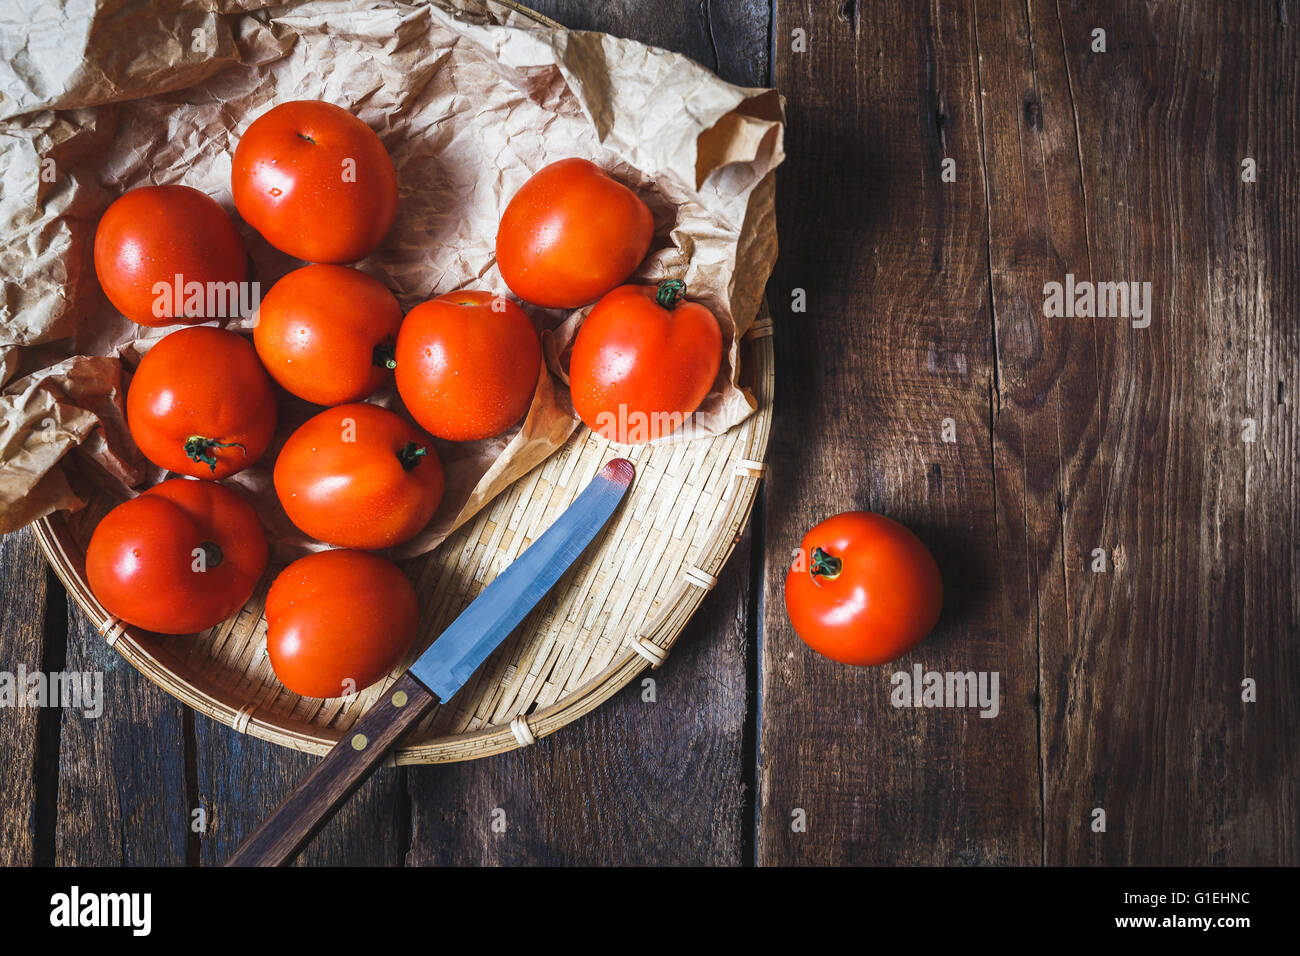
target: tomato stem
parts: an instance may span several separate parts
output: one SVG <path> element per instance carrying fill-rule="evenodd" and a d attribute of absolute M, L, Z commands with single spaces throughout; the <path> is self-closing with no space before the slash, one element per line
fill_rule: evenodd
<path fill-rule="evenodd" d="M 430 450 L 411 441 L 396 453 L 398 458 L 405 470 L 410 471 L 418 465 L 422 457 L 428 454 Z"/>
<path fill-rule="evenodd" d="M 657 304 L 666 309 L 673 309 L 686 293 L 686 285 L 684 281 L 679 279 L 668 279 L 660 282 L 656 291 L 655 300 Z"/>
<path fill-rule="evenodd" d="M 201 436 L 191 436 L 184 442 L 184 450 L 187 456 L 195 462 L 207 464 L 214 474 L 217 462 L 214 449 L 221 448 L 237 447 L 245 454 L 247 453 L 244 444 L 236 442 L 226 443 Z"/>
<path fill-rule="evenodd" d="M 820 578 L 830 581 L 836 579 L 842 571 L 843 560 L 830 554 L 819 548 L 815 548 L 812 555 L 810 572 L 815 583 L 820 586 Z"/>
<path fill-rule="evenodd" d="M 374 365 L 394 370 L 396 366 L 395 353 L 395 345 L 392 339 L 388 338 L 374 346 L 372 354 L 372 361 Z"/>
<path fill-rule="evenodd" d="M 210 569 L 218 567 L 224 559 L 223 551 L 217 543 L 210 541 L 203 541 L 199 547 L 204 551 L 205 569 Z"/>

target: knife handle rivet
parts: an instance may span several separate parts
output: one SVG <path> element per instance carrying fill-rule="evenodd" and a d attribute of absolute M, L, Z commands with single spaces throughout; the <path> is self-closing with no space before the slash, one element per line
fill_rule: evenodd
<path fill-rule="evenodd" d="M 391 701 L 394 707 L 400 708 L 406 706 L 408 702 L 408 695 L 403 691 L 398 691 L 392 695 Z"/>
<path fill-rule="evenodd" d="M 351 740 L 352 748 L 358 751 L 364 750 L 368 743 L 368 739 L 364 734 L 358 733 Z"/>

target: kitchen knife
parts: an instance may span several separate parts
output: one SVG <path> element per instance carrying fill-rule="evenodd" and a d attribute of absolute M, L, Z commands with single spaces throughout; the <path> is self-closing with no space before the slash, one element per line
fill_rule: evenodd
<path fill-rule="evenodd" d="M 394 684 L 386 691 L 311 772 L 306 779 L 240 847 L 227 862 L 226 866 L 277 866 L 289 864 L 409 730 L 438 703 L 449 699 L 541 600 L 602 529 L 626 494 L 636 470 L 625 458 L 608 462 L 556 522 L 498 577 L 460 615 Z"/>

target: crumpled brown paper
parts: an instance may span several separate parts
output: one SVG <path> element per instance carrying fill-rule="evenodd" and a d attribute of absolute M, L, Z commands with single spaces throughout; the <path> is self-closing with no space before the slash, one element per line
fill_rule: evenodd
<path fill-rule="evenodd" d="M 502 4 L 467 0 L 291 3 L 262 9 L 254 0 L 207 4 L 210 8 L 11 0 L 0 11 L 0 272 L 5 283 L 0 315 L 0 533 L 56 510 L 78 508 L 97 485 L 122 498 L 163 477 L 136 449 L 125 426 L 124 401 L 129 374 L 149 345 L 174 328 L 144 329 L 117 314 L 97 286 L 91 255 L 95 224 L 112 199 L 136 186 L 180 182 L 209 193 L 233 213 L 229 182 L 232 151 L 246 125 L 275 104 L 294 99 L 324 99 L 349 108 L 380 135 L 396 164 L 402 194 L 396 224 L 380 248 L 358 267 L 389 284 L 406 310 L 437 294 L 471 286 L 506 293 L 493 259 L 496 227 L 505 205 L 531 173 L 570 155 L 590 158 L 641 194 L 655 214 L 656 240 L 636 279 L 684 278 L 691 296 L 713 310 L 722 324 L 728 355 L 713 391 L 678 441 L 720 433 L 751 414 L 753 401 L 739 386 L 739 340 L 754 319 L 776 252 L 772 172 L 782 159 L 782 103 L 775 92 L 734 87 L 683 56 L 607 35 L 554 29 Z M 437 443 L 449 478 L 443 506 L 425 531 L 394 556 L 422 554 L 563 444 L 575 427 L 564 372 L 569 347 L 586 310 L 571 314 L 524 306 L 543 329 L 548 365 L 526 421 L 501 438 L 457 445 Z M 279 547 L 313 547 L 288 521 L 273 494 L 269 467 L 287 434 L 319 408 L 285 396 L 277 438 L 261 463 L 231 478 L 250 493 Z M 300 263 L 277 251 L 238 219 L 262 292 Z M 252 317 L 226 323 L 236 330 L 251 330 Z M 371 400 L 399 405 L 391 388 Z"/>

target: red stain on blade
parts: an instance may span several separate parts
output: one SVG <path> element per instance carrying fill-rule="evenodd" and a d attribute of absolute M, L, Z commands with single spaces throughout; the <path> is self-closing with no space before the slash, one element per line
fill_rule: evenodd
<path fill-rule="evenodd" d="M 626 459 L 619 458 L 610 461 L 600 470 L 599 477 L 624 486 L 629 486 L 635 474 L 635 469 L 632 463 Z"/>

